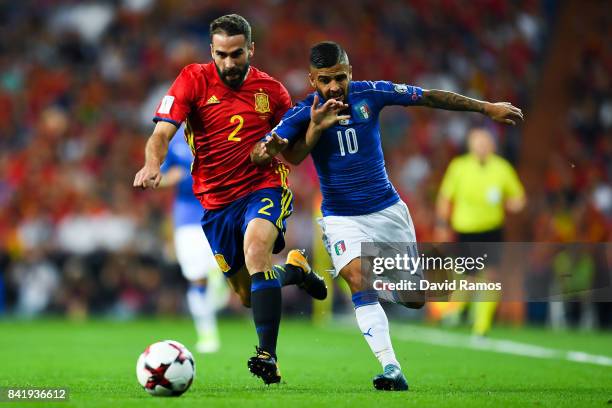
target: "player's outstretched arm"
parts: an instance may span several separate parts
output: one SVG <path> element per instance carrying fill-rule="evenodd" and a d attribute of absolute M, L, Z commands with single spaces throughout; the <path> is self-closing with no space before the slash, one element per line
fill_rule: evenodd
<path fill-rule="evenodd" d="M 350 119 L 350 115 L 340 115 L 339 113 L 349 107 L 342 102 L 331 99 L 319 106 L 319 99 L 318 94 L 315 94 L 310 112 L 310 122 L 305 137 L 297 139 L 288 149 L 283 152 L 283 155 L 288 162 L 292 164 L 297 165 L 303 161 L 316 145 L 324 130 L 325 130 L 342 120 L 346 120 Z"/>
<path fill-rule="evenodd" d="M 136 173 L 133 185 L 135 187 L 140 187 L 144 189 L 151 187 L 152 188 L 157 188 L 161 180 L 161 173 L 160 168 L 168 151 L 169 142 L 177 131 L 177 127 L 169 122 L 158 121 L 152 134 L 147 141 L 145 148 L 145 165 Z"/>
<path fill-rule="evenodd" d="M 517 121 L 523 121 L 523 114 L 521 110 L 508 102 L 501 102 L 493 103 L 474 99 L 453 92 L 440 90 L 423 90 L 423 96 L 419 104 L 425 106 L 447 110 L 479 112 L 486 115 L 495 121 L 506 124 L 515 125 Z"/>
<path fill-rule="evenodd" d="M 285 149 L 288 144 L 288 140 L 279 136 L 279 135 L 273 132 L 272 134 L 267 136 L 265 141 L 259 142 L 254 146 L 250 154 L 250 157 L 253 163 L 257 165 L 264 165 L 269 163 L 272 159 L 274 157 Z"/>
<path fill-rule="evenodd" d="M 180 166 L 176 165 L 171 167 L 166 171 L 162 175 L 161 180 L 158 187 L 172 187 L 176 185 L 181 181 L 185 174 L 184 169 Z"/>
<path fill-rule="evenodd" d="M 283 156 L 287 162 L 293 165 L 299 165 L 307 156 L 312 149 L 306 143 L 306 136 L 300 136 L 283 152 Z"/>

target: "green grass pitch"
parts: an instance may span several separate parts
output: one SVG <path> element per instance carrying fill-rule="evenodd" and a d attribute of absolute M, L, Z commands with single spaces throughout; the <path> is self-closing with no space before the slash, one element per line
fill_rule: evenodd
<path fill-rule="evenodd" d="M 282 323 L 279 350 L 283 384 L 267 387 L 248 373 L 246 362 L 254 350 L 255 333 L 249 320 L 226 320 L 221 322 L 222 351 L 214 355 L 196 355 L 196 378 L 191 389 L 179 398 L 154 398 L 140 388 L 135 376 L 136 358 L 148 344 L 161 339 L 176 339 L 191 348 L 196 338 L 188 319 L 171 320 L 143 320 L 127 322 L 93 321 L 78 323 L 57 320 L 25 321 L 0 320 L 0 387 L 70 387 L 70 401 L 57 403 L 39 402 L 0 403 L 0 407 L 142 407 L 166 406 L 229 407 L 368 407 L 445 406 L 452 407 L 481 406 L 496 407 L 519 406 L 543 407 L 612 406 L 612 366 L 568 361 L 561 358 L 537 358 L 490 351 L 477 350 L 429 341 L 419 333 L 428 329 L 396 321 L 391 324 L 395 348 L 411 386 L 409 393 L 386 393 L 373 390 L 370 379 L 381 370 L 357 328 L 347 324 L 335 324 L 328 327 L 314 327 L 307 321 L 287 320 Z M 555 333 L 541 329 L 497 329 L 492 330 L 491 338 L 515 341 L 562 351 L 576 350 L 612 358 L 612 334 L 571 332 Z M 438 340 L 460 336 L 466 337 L 462 329 L 447 332 L 436 330 Z"/>

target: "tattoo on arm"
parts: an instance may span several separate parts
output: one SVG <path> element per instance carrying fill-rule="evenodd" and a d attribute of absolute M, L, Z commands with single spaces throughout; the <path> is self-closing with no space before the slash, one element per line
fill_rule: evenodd
<path fill-rule="evenodd" d="M 470 111 L 484 113 L 484 102 L 461 95 L 453 92 L 440 90 L 424 90 L 422 99 L 421 100 L 421 105 L 439 109 L 459 111 Z"/>

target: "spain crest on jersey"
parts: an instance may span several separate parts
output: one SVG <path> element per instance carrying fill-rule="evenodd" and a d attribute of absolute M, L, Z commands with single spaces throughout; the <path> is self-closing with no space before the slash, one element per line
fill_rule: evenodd
<path fill-rule="evenodd" d="M 269 99 L 268 95 L 262 92 L 259 92 L 254 94 L 255 98 L 255 111 L 259 113 L 265 113 L 270 112 L 270 108 Z"/>

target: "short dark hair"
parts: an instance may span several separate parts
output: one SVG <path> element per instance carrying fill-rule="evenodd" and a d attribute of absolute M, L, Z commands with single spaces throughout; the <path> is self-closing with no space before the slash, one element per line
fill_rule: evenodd
<path fill-rule="evenodd" d="M 325 41 L 316 44 L 311 48 L 310 57 L 310 65 L 316 68 L 328 68 L 340 63 L 344 64 L 348 64 L 348 57 L 346 51 L 337 43 L 330 41 Z"/>
<path fill-rule="evenodd" d="M 251 27 L 247 20 L 243 17 L 237 14 L 230 14 L 219 17 L 210 23 L 209 32 L 211 43 L 213 35 L 223 33 L 229 36 L 244 35 L 247 43 L 251 43 Z"/>

